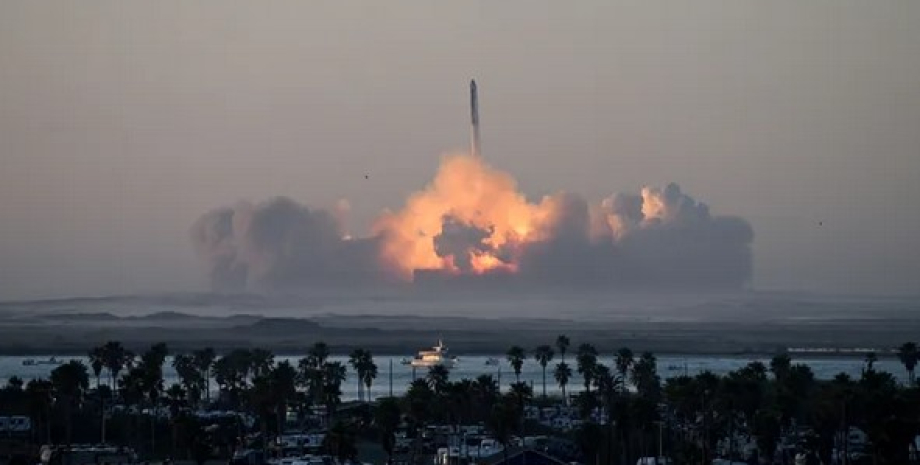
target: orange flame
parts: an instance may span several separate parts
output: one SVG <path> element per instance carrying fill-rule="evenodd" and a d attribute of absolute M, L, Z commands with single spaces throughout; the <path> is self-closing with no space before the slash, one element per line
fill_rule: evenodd
<path fill-rule="evenodd" d="M 458 274 L 463 273 L 454 256 L 439 256 L 433 239 L 441 233 L 445 215 L 487 232 L 482 244 L 486 250 L 471 250 L 469 272 L 479 274 L 498 270 L 513 272 L 517 270 L 513 252 L 522 243 L 539 239 L 541 219 L 548 216 L 546 201 L 538 205 L 530 204 L 517 190 L 516 182 L 512 177 L 489 166 L 481 158 L 455 154 L 444 159 L 435 178 L 425 189 L 410 196 L 403 209 L 397 212 L 387 212 L 374 224 L 374 232 L 383 238 L 382 257 L 385 263 L 404 279 L 412 279 L 413 271 L 420 269 L 434 269 Z"/>

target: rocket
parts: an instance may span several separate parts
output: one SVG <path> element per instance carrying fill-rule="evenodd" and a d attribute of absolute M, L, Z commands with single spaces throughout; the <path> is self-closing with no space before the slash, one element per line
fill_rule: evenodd
<path fill-rule="evenodd" d="M 477 86 L 475 80 L 471 80 L 470 85 L 470 96 L 471 118 L 471 154 L 477 157 L 481 155 L 480 146 L 480 133 L 479 122 L 478 101 Z"/>

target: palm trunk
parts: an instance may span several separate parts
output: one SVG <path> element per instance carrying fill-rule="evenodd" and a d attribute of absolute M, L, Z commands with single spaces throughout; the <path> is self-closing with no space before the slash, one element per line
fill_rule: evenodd
<path fill-rule="evenodd" d="M 171 454 L 173 457 L 177 456 L 176 449 L 177 451 L 177 435 L 178 437 L 177 429 L 177 425 L 174 417 L 171 423 L 172 428 L 171 447 Z"/>
<path fill-rule="evenodd" d="M 106 417 L 104 397 L 100 391 L 99 394 L 101 415 L 101 443 L 104 444 L 106 443 Z M 98 381 L 97 383 L 97 393 L 98 391 Z"/>
<path fill-rule="evenodd" d="M 545 365 L 541 368 L 543 368 L 543 397 L 546 398 L 546 367 Z"/>
<path fill-rule="evenodd" d="M 156 413 L 154 407 L 154 413 L 151 417 L 151 456 L 155 455 L 156 449 L 156 438 L 155 434 L 156 428 Z"/>
<path fill-rule="evenodd" d="M 69 396 L 67 396 L 65 405 L 66 427 L 66 441 L 69 446 L 72 441 L 72 429 L 73 425 L 72 410 L 72 401 Z"/>

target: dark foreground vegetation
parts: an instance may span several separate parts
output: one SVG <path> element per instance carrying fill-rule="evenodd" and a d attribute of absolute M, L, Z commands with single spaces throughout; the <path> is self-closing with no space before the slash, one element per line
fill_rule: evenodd
<path fill-rule="evenodd" d="M 275 361 L 269 350 L 240 349 L 219 355 L 207 348 L 170 358 L 181 383 L 165 387 L 163 368 L 170 357 L 166 344 L 156 344 L 137 356 L 114 340 L 89 351 L 89 367 L 76 359 L 54 368 L 49 379 L 20 380 L 14 377 L 0 391 L 0 418 L 6 418 L 2 456 L 21 463 L 37 463 L 38 445 L 107 444 L 132 448 L 145 460 L 233 460 L 250 464 L 285 455 L 317 454 L 342 463 L 352 460 L 430 464 L 440 447 L 449 457 L 454 444 L 457 462 L 497 463 L 524 448 L 540 450 L 544 457 L 588 464 L 635 464 L 659 455 L 679 464 L 711 463 L 718 458 L 747 463 L 831 463 L 902 464 L 918 463 L 915 442 L 920 431 L 920 393 L 913 373 L 919 359 L 915 343 L 901 345 L 899 356 L 908 374 L 908 382 L 901 386 L 891 374 L 874 369 L 875 357 L 870 354 L 858 380 L 842 374 L 831 380 L 817 380 L 808 366 L 797 364 L 783 353 L 774 357 L 768 366 L 756 361 L 723 377 L 707 372 L 694 376 L 680 376 L 661 383 L 654 355 L 622 349 L 606 361 L 589 343 L 575 347 L 562 335 L 551 345 L 543 345 L 530 352 L 514 345 L 506 354 L 517 378 L 529 357 L 544 369 L 544 383 L 535 387 L 517 381 L 504 393 L 490 375 L 452 381 L 449 370 L 437 365 L 412 383 L 404 397 L 374 399 L 368 394 L 379 373 L 369 350 L 353 350 L 347 364 L 329 361 L 330 348 L 320 341 L 296 364 Z M 342 385 L 349 369 L 357 374 L 359 401 L 342 403 Z M 563 397 L 547 397 L 545 383 L 558 383 Z M 28 428 L 13 430 L 11 418 L 28 418 Z M 486 440 L 497 444 L 493 458 L 482 454 Z M 569 383 L 583 387 L 577 394 L 565 395 Z"/>

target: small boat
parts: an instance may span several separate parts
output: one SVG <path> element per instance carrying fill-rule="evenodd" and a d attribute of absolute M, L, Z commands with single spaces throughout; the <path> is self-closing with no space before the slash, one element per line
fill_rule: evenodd
<path fill-rule="evenodd" d="M 443 366 L 447 368 L 452 368 L 458 361 L 457 357 L 449 356 L 447 347 L 443 345 L 443 341 L 439 340 L 437 345 L 430 350 L 424 350 L 419 352 L 410 362 L 411 367 L 424 367 Z"/>
<path fill-rule="evenodd" d="M 485 365 L 490 366 L 496 366 L 500 364 L 500 363 L 499 359 L 492 357 L 491 357 L 486 360 Z"/>
<path fill-rule="evenodd" d="M 44 360 L 26 359 L 22 361 L 22 366 L 50 365 L 61 365 L 64 363 L 54 357 L 50 357 L 49 359 Z"/>

